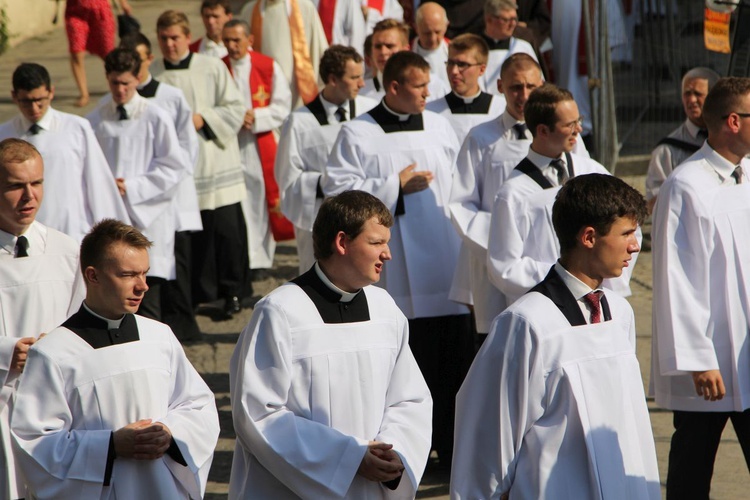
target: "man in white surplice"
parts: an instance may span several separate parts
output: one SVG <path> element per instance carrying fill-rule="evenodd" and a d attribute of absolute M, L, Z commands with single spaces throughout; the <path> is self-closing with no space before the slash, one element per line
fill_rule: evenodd
<path fill-rule="evenodd" d="M 591 173 L 609 174 L 602 165 L 592 159 L 571 153 L 579 140 L 582 118 L 570 92 L 547 83 L 532 92 L 524 108 L 526 123 L 533 137 L 526 157 L 520 162 L 500 189 L 493 203 L 487 253 L 487 269 L 490 282 L 504 294 L 507 304 L 511 304 L 542 279 L 559 256 L 559 245 L 552 226 L 550 215 L 554 198 L 558 190 L 571 177 Z M 606 279 L 604 286 L 625 296 L 630 295 L 629 281 L 635 261 L 635 255 L 630 265 L 617 279 Z"/>
<path fill-rule="evenodd" d="M 243 125 L 238 134 L 238 140 L 243 167 L 246 193 L 242 206 L 247 228 L 250 269 L 272 269 L 276 243 L 271 228 L 267 198 L 267 184 L 265 168 L 273 169 L 275 158 L 276 133 L 291 110 L 291 93 L 289 85 L 278 63 L 252 49 L 253 39 L 249 26 L 244 20 L 235 19 L 225 24 L 222 34 L 222 38 L 229 54 L 223 59 L 240 91 L 246 108 Z"/>
<path fill-rule="evenodd" d="M 446 84 L 451 83 L 445 69 L 448 58 L 448 47 L 451 42 L 445 36 L 449 23 L 445 9 L 436 2 L 430 1 L 421 4 L 416 10 L 414 23 L 416 35 L 411 44 L 411 50 L 424 57 L 430 65 L 432 73 L 442 80 Z"/>
<path fill-rule="evenodd" d="M 377 105 L 376 101 L 357 95 L 363 84 L 363 57 L 350 47 L 333 46 L 325 51 L 320 62 L 320 77 L 326 84 L 314 101 L 294 111 L 286 121 L 281 132 L 275 167 L 275 174 L 279 184 L 281 199 L 281 211 L 294 225 L 299 261 L 300 274 L 308 271 L 314 262 L 312 231 L 314 221 L 324 197 L 320 184 L 332 146 L 343 123 L 365 113 Z"/>
<path fill-rule="evenodd" d="M 106 76 L 112 97 L 102 103 L 87 116 L 113 173 L 119 190 L 135 226 L 155 242 L 149 250 L 151 268 L 148 274 L 151 293 L 147 295 L 140 313 L 161 321 L 161 286 L 168 280 L 174 280 L 176 276 L 176 265 L 174 251 L 174 240 L 177 224 L 177 207 L 175 194 L 179 184 L 189 173 L 190 159 L 179 143 L 171 117 L 160 107 L 139 95 L 136 90 L 141 63 L 139 54 L 132 49 L 117 48 L 105 57 Z"/>
<path fill-rule="evenodd" d="M 24 483 L 15 464 L 11 446 L 9 419 L 14 403 L 14 392 L 23 371 L 28 351 L 40 335 L 51 331 L 79 308 L 85 291 L 78 264 L 78 244 L 74 239 L 35 220 L 43 198 L 44 165 L 41 155 L 31 144 L 19 139 L 11 138 L 0 142 L 0 276 L 0 383 L 0 498 L 16 499 L 25 497 Z"/>
<path fill-rule="evenodd" d="M 388 244 L 394 218 L 379 199 L 361 191 L 348 191 L 323 202 L 313 228 L 317 263 L 305 273 L 270 293 L 256 305 L 252 318 L 240 336 L 230 364 L 230 388 L 233 422 L 237 437 L 231 472 L 229 498 L 234 499 L 267 498 L 345 498 L 360 500 L 414 497 L 430 451 L 431 397 L 410 350 L 408 322 L 388 293 L 374 286 L 391 256 Z"/>
<path fill-rule="evenodd" d="M 703 108 L 703 117 L 708 129 L 708 139 L 701 148 L 670 175 L 660 189 L 653 218 L 654 286 L 653 316 L 655 331 L 652 355 L 652 378 L 657 404 L 674 411 L 675 432 L 672 438 L 667 481 L 667 498 L 708 498 L 714 461 L 724 427 L 730 418 L 743 450 L 750 448 L 750 364 L 747 359 L 750 293 L 750 225 L 750 159 L 750 78 L 726 78 L 718 81 L 707 95 Z"/>
<path fill-rule="evenodd" d="M 36 63 L 23 63 L 17 67 L 13 74 L 13 100 L 18 106 L 20 114 L 0 126 L 0 140 L 13 137 L 23 139 L 34 145 L 44 158 L 46 187 L 45 202 L 38 212 L 37 219 L 49 227 L 62 232 L 79 242 L 95 223 L 103 218 L 116 218 L 126 222 L 130 221 L 127 211 L 115 185 L 114 178 L 88 121 L 78 116 L 61 112 L 51 107 L 55 89 L 45 68 Z"/>
<path fill-rule="evenodd" d="M 111 219 L 104 219 L 83 240 L 80 260 L 87 291 L 79 311 L 35 344 L 30 350 L 11 420 L 14 453 L 25 478 L 31 498 L 52 498 L 62 500 L 95 499 L 202 499 L 219 433 L 219 424 L 214 395 L 190 363 L 169 326 L 134 314 L 147 290 L 146 276 L 149 266 L 148 239 L 133 227 Z"/>
<path fill-rule="evenodd" d="M 621 180 L 609 175 L 593 174 L 574 177 L 558 193 L 551 216 L 561 249 L 561 256 L 541 282 L 494 319 L 489 336 L 475 359 L 457 398 L 456 445 L 451 476 L 451 499 L 503 498 L 554 499 L 558 498 L 661 499 L 656 454 L 636 350 L 635 320 L 632 308 L 623 297 L 600 288 L 604 279 L 619 276 L 638 247 L 636 230 L 647 214 L 645 198 Z"/>
<path fill-rule="evenodd" d="M 222 32 L 224 24 L 232 19 L 232 12 L 230 0 L 205 0 L 201 3 L 200 10 L 201 17 L 205 30 L 205 36 L 197 39 L 190 44 L 190 51 L 221 59 L 227 55 L 227 50 L 222 39 Z"/>
<path fill-rule="evenodd" d="M 410 321 L 410 345 L 435 401 L 433 445 L 443 464 L 449 463 L 453 442 L 454 398 L 473 356 L 473 344 L 468 308 L 448 299 L 452 276 L 450 272 L 456 265 L 460 241 L 450 222 L 448 204 L 459 145 L 450 122 L 440 115 L 425 110 L 430 65 L 420 56 L 410 51 L 401 51 L 390 57 L 384 71 L 385 97 L 378 106 L 343 126 L 333 147 L 322 182 L 323 193 L 333 195 L 349 189 L 359 189 L 372 193 L 384 202 L 395 217 L 392 245 L 393 260 L 384 272 L 380 285 L 387 290 Z"/>

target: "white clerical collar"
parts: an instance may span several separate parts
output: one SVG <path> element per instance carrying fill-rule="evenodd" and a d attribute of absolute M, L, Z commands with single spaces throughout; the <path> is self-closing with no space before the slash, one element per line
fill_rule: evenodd
<path fill-rule="evenodd" d="M 230 58 L 230 59 L 232 66 L 239 67 L 249 66 L 251 63 L 250 57 L 249 53 L 246 53 L 245 56 L 237 60 Z"/>
<path fill-rule="evenodd" d="M 582 299 L 586 295 L 591 292 L 601 290 L 601 288 L 593 289 L 588 286 L 575 276 L 573 275 L 562 266 L 558 260 L 553 267 L 571 293 L 577 301 Z"/>
<path fill-rule="evenodd" d="M 501 114 L 500 118 L 503 125 L 506 130 L 510 129 L 515 125 L 519 123 L 525 123 L 524 121 L 520 121 L 515 118 L 508 112 L 506 107 L 506 110 Z"/>
<path fill-rule="evenodd" d="M 45 245 L 45 238 L 43 234 L 39 223 L 35 221 L 19 236 L 26 236 L 28 243 L 27 252 L 29 256 L 40 255 L 44 253 Z M 15 249 L 18 237 L 10 233 L 0 230 L 0 253 L 4 256 L 15 256 Z"/>
<path fill-rule="evenodd" d="M 554 160 L 561 159 L 567 168 L 567 162 L 566 157 L 563 153 L 557 158 L 547 157 L 536 152 L 530 147 L 528 152 L 527 157 L 532 163 L 540 169 L 544 169 Z"/>
<path fill-rule="evenodd" d="M 708 141 L 706 141 L 700 150 L 703 155 L 712 169 L 719 177 L 722 183 L 730 178 L 737 165 L 734 164 L 719 154 L 709 145 Z"/>
<path fill-rule="evenodd" d="M 386 111 L 387 111 L 391 114 L 397 116 L 399 119 L 399 121 L 407 121 L 411 115 L 412 114 L 402 114 L 397 112 L 393 110 L 386 104 L 385 97 L 384 97 L 382 101 L 384 107 Z"/>
<path fill-rule="evenodd" d="M 149 72 L 146 80 L 142 82 L 137 85 L 137 89 L 141 89 L 148 85 L 153 79 L 152 75 Z"/>
<path fill-rule="evenodd" d="M 359 291 L 353 293 L 344 291 L 334 285 L 321 269 L 317 260 L 314 265 L 314 268 L 317 275 L 321 280 L 328 288 L 341 296 L 340 302 L 351 302 L 355 297 Z"/>
<path fill-rule="evenodd" d="M 50 131 L 52 125 L 54 113 L 53 109 L 50 105 L 44 115 L 36 124 L 43 130 Z M 21 121 L 23 131 L 27 131 L 32 125 L 34 123 L 27 119 L 23 114 L 19 114 Z"/>
<path fill-rule="evenodd" d="M 121 318 L 114 320 L 106 318 L 100 315 L 95 312 L 87 305 L 84 300 L 83 306 L 90 314 L 102 320 L 107 322 L 108 328 L 110 330 L 119 328 L 125 316 L 124 313 Z"/>
<path fill-rule="evenodd" d="M 482 92 L 481 87 L 478 92 L 475 95 L 471 96 L 462 96 L 453 91 L 452 92 L 455 96 L 463 100 L 465 104 L 471 104 L 476 98 L 480 96 Z"/>

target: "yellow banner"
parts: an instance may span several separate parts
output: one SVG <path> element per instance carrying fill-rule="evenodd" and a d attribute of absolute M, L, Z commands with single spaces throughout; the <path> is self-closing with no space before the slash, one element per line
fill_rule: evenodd
<path fill-rule="evenodd" d="M 724 13 L 716 12 L 708 8 L 705 9 L 704 36 L 705 46 L 707 50 L 723 53 L 730 53 L 730 41 L 729 37 L 730 27 L 730 13 Z"/>

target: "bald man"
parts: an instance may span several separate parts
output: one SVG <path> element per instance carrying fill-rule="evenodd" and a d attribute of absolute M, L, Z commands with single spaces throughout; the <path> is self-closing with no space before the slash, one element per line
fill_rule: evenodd
<path fill-rule="evenodd" d="M 445 9 L 436 2 L 425 2 L 416 10 L 415 23 L 417 36 L 412 43 L 412 50 L 425 58 L 430 65 L 431 72 L 443 80 L 446 84 L 450 84 L 446 70 L 446 65 L 448 58 L 448 49 L 449 41 L 445 36 L 449 23 Z"/>

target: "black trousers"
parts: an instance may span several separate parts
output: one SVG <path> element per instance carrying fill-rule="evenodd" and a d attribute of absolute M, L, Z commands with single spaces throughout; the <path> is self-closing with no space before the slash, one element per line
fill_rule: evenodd
<path fill-rule="evenodd" d="M 191 254 L 192 250 L 191 233 L 187 231 L 175 232 L 175 242 L 174 249 L 176 264 L 176 279 L 165 282 L 162 286 L 161 301 L 162 317 L 161 321 L 169 325 L 179 340 L 198 340 L 202 337 L 193 312 L 191 286 Z"/>
<path fill-rule="evenodd" d="M 201 210 L 203 231 L 191 234 L 193 259 L 192 278 L 193 305 L 234 296 L 241 297 L 249 268 L 246 226 L 240 203 L 238 203 L 211 210 Z"/>
<path fill-rule="evenodd" d="M 728 420 L 731 420 L 739 441 L 747 464 L 750 470 L 750 409 L 743 412 L 697 412 L 675 411 L 673 420 L 675 429 L 671 442 L 667 481 L 667 500 L 693 499 L 697 500 L 708 499 L 716 454 L 722 434 Z"/>
<path fill-rule="evenodd" d="M 449 461 L 452 454 L 455 416 L 455 397 L 470 366 L 474 353 L 474 339 L 472 333 L 470 314 L 460 315 L 410 319 L 409 323 L 410 335 L 409 344 L 432 395 L 433 403 L 433 427 L 432 448 L 437 451 L 442 463 L 444 459 Z"/>

